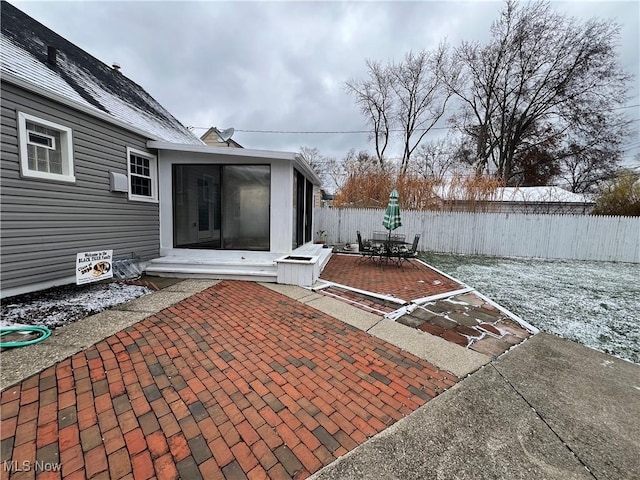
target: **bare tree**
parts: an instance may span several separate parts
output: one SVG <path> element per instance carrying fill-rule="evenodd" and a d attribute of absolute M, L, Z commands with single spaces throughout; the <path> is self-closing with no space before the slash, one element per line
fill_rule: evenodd
<path fill-rule="evenodd" d="M 394 115 L 401 132 L 403 153 L 400 166 L 402 175 L 406 173 L 409 167 L 411 156 L 427 133 L 431 130 L 444 114 L 446 106 L 451 94 L 449 90 L 445 88 L 441 76 L 436 73 L 442 70 L 445 57 L 446 49 L 443 43 L 435 52 L 424 50 L 416 54 L 412 52 L 406 54 L 403 62 L 391 66 L 390 72 L 394 80 L 391 84 L 397 99 L 397 108 Z"/>
<path fill-rule="evenodd" d="M 345 156 L 345 157 L 339 160 L 333 157 L 324 156 L 317 147 L 301 146 L 299 150 L 299 155 L 311 166 L 321 179 L 323 188 L 328 191 L 333 192 L 340 190 L 343 186 L 346 180 L 351 176 L 367 175 L 373 172 L 379 172 L 381 167 L 376 158 L 368 152 L 364 151 L 356 152 L 355 149 L 350 149 Z"/>
<path fill-rule="evenodd" d="M 417 53 L 409 52 L 400 63 L 389 62 L 385 65 L 379 62 L 367 60 L 368 77 L 363 80 L 352 80 L 346 83 L 347 91 L 355 96 L 356 103 L 372 128 L 372 137 L 375 141 L 376 156 L 380 165 L 385 166 L 385 152 L 389 146 L 392 138 L 391 132 L 397 131 L 402 142 L 401 174 L 406 173 L 409 168 L 411 156 L 427 133 L 431 130 L 444 114 L 447 102 L 451 94 L 438 74 L 446 57 L 446 50 L 444 44 L 435 51 L 424 50 Z"/>
<path fill-rule="evenodd" d="M 326 157 L 326 164 L 325 164 L 327 179 L 327 187 L 330 191 L 334 192 L 340 189 L 344 181 L 346 175 L 344 166 L 343 162 L 339 160 L 334 157 Z"/>
<path fill-rule="evenodd" d="M 446 135 L 448 136 L 422 142 L 415 151 L 413 164 L 416 174 L 425 179 L 432 179 L 437 183 L 441 183 L 446 176 L 460 175 L 469 174 L 469 166 L 461 162 L 458 153 L 462 146 L 459 140 L 451 135 Z"/>
<path fill-rule="evenodd" d="M 523 171 L 519 163 L 527 158 L 527 154 L 546 145 L 557 145 L 552 155 L 559 157 L 569 149 L 571 137 L 585 130 L 607 130 L 610 139 L 623 139 L 627 124 L 615 109 L 624 102 L 630 77 L 618 64 L 615 50 L 620 28 L 611 21 L 594 19 L 582 22 L 555 12 L 546 1 L 524 4 L 508 0 L 499 18 L 491 27 L 491 42 L 486 45 L 464 42 L 455 50 L 451 69 L 440 75 L 464 106 L 455 120 L 455 126 L 475 141 L 475 161 L 478 172 L 489 171 L 505 181 L 513 183 Z M 589 155 L 593 148 L 583 144 L 582 155 Z"/>
<path fill-rule="evenodd" d="M 384 66 L 379 62 L 367 59 L 366 64 L 369 74 L 368 78 L 361 80 L 352 80 L 346 83 L 347 91 L 354 95 L 356 103 L 372 128 L 371 135 L 374 141 L 376 155 L 380 166 L 384 168 L 385 152 L 389 144 L 391 127 L 393 119 L 394 101 L 392 84 L 393 78 L 389 72 L 389 66 Z"/>
<path fill-rule="evenodd" d="M 339 161 L 335 158 L 322 155 L 319 149 L 315 147 L 301 146 L 299 152 L 300 156 L 307 161 L 317 174 L 322 182 L 321 187 L 330 192 L 339 189 L 344 179 L 345 174 L 344 161 Z"/>
<path fill-rule="evenodd" d="M 562 181 L 566 183 L 568 189 L 575 193 L 584 193 L 597 191 L 603 183 L 611 179 L 615 174 L 620 157 L 619 152 L 606 148 L 599 148 L 595 146 L 591 148 L 576 144 L 570 144 L 560 161 L 561 172 L 559 175 Z"/>
<path fill-rule="evenodd" d="M 320 153 L 319 149 L 315 147 L 301 146 L 299 150 L 299 154 L 310 166 L 314 170 L 321 180 L 324 186 L 326 182 L 326 162 L 324 158 Z"/>
<path fill-rule="evenodd" d="M 381 169 L 380 165 L 370 153 L 366 151 L 362 151 L 356 152 L 355 149 L 351 149 L 341 161 L 345 174 L 352 176 L 357 176 L 366 175 L 379 172 Z"/>

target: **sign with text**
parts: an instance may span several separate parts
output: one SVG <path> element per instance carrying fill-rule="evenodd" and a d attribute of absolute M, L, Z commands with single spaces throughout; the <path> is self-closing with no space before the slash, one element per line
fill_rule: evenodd
<path fill-rule="evenodd" d="M 112 264 L 112 260 L 113 250 L 102 250 L 104 251 L 87 252 L 77 253 L 76 268 L 76 284 L 79 285 L 111 278 L 113 277 Z"/>

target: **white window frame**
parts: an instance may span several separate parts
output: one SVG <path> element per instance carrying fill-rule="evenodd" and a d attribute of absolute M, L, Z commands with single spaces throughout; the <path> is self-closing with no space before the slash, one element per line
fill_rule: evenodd
<path fill-rule="evenodd" d="M 134 201 L 141 201 L 145 202 L 158 203 L 158 175 L 157 156 L 143 151 L 128 147 L 127 148 L 127 167 L 128 189 L 128 199 Z M 149 177 L 151 181 L 151 195 L 149 196 L 139 195 L 132 193 L 132 189 L 131 180 L 132 176 L 141 176 L 143 175 L 131 174 L 131 155 L 134 155 L 145 158 L 149 160 L 149 165 L 150 173 Z"/>
<path fill-rule="evenodd" d="M 75 183 L 73 148 L 72 129 L 62 125 L 22 112 L 18 112 L 18 131 L 20 155 L 21 176 L 26 177 Z M 55 139 L 51 137 L 53 147 L 35 143 L 29 140 L 29 132 L 33 131 L 27 129 L 27 122 L 31 122 L 60 132 L 60 152 L 62 163 L 62 174 L 38 171 L 29 168 L 28 153 L 28 145 L 35 145 L 52 150 L 56 150 Z M 43 137 L 50 137 L 48 135 L 37 132 L 32 132 Z"/>

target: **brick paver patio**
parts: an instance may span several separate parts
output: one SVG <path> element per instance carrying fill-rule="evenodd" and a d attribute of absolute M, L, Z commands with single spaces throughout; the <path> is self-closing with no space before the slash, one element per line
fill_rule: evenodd
<path fill-rule="evenodd" d="M 461 285 L 440 274 L 421 263 L 411 260 L 412 265 L 405 264 L 401 267 L 393 265 L 379 266 L 368 260 L 363 261 L 359 255 L 349 255 L 337 254 L 332 256 L 328 263 L 322 272 L 319 278 L 374 293 L 395 297 L 407 302 L 429 296 L 461 289 Z"/>
<path fill-rule="evenodd" d="M 389 426 L 456 382 L 456 377 L 361 331 L 255 283 L 224 281 L 171 307 L 2 392 L 1 399 L 1 461 L 13 461 L 18 468 L 25 461 L 61 465 L 61 471 L 17 472 L 2 468 L 1 478 L 88 478 L 183 479 L 304 478 Z M 428 272 L 404 267 L 411 279 L 429 281 Z M 410 289 L 412 296 L 424 296 L 430 286 Z"/>

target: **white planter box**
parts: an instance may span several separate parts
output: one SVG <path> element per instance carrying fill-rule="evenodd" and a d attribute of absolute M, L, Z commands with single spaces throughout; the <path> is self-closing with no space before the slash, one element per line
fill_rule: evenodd
<path fill-rule="evenodd" d="M 319 260 L 319 256 L 288 255 L 279 258 L 275 260 L 277 265 L 277 283 L 302 286 L 309 286 L 313 285 L 319 276 L 320 272 Z"/>

